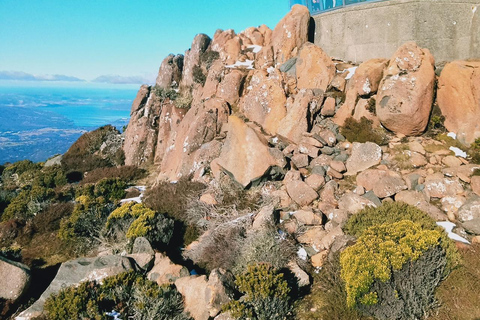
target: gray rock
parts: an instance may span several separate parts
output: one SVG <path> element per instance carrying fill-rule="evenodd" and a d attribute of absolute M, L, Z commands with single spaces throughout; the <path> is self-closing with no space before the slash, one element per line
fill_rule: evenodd
<path fill-rule="evenodd" d="M 39 316 L 43 313 L 44 304 L 46 300 L 50 295 L 58 293 L 62 289 L 70 286 L 74 286 L 82 282 L 95 280 L 99 281 L 107 277 L 134 269 L 131 262 L 127 257 L 111 255 L 112 256 L 103 256 L 95 258 L 81 258 L 63 263 L 58 271 L 56 276 L 50 285 L 36 302 L 31 306 L 20 314 L 16 319 L 23 320 L 32 319 Z"/>
<path fill-rule="evenodd" d="M 480 218 L 474 218 L 474 219 L 467 221 L 463 222 L 462 225 L 463 227 L 468 233 L 476 235 L 480 235 Z"/>
<path fill-rule="evenodd" d="M 296 66 L 297 58 L 295 57 L 288 60 L 280 66 L 279 70 L 282 72 L 288 73 L 294 76 L 296 75 Z"/>
<path fill-rule="evenodd" d="M 0 298 L 7 300 L 11 300 L 16 301 L 25 293 L 29 286 L 30 282 L 30 270 L 27 266 L 17 262 L 11 261 L 7 259 L 0 256 Z"/>
<path fill-rule="evenodd" d="M 378 207 L 381 206 L 382 202 L 380 200 L 375 194 L 373 191 L 369 191 L 362 195 L 362 197 L 363 197 L 370 200 L 371 201 Z"/>
<path fill-rule="evenodd" d="M 132 254 L 143 253 L 154 255 L 155 253 L 149 241 L 144 237 L 139 237 L 137 238 L 136 238 L 133 245 Z"/>
<path fill-rule="evenodd" d="M 476 196 L 473 196 L 468 199 L 467 200 L 464 205 L 459 208 L 458 213 L 458 217 L 459 221 L 464 222 L 480 218 L 480 197 Z"/>
<path fill-rule="evenodd" d="M 49 159 L 45 162 L 44 167 L 48 167 L 56 165 L 61 165 L 61 162 L 63 158 L 63 155 L 57 155 Z"/>

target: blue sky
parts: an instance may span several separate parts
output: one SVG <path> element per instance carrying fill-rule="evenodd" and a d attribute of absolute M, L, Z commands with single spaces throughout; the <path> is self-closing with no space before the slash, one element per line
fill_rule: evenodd
<path fill-rule="evenodd" d="M 170 53 L 182 53 L 189 48 L 193 37 L 198 33 L 205 33 L 212 37 L 216 29 L 234 29 L 237 33 L 248 27 L 264 24 L 273 29 L 277 23 L 289 10 L 288 0 L 206 1 L 120 0 L 0 0 L 0 71 L 19 71 L 37 75 L 60 74 L 91 80 L 101 75 L 142 76 L 151 78 L 156 73 L 163 58 Z"/>

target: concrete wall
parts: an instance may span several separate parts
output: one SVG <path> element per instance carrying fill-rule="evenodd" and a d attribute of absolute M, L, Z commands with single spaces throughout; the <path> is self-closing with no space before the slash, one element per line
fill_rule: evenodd
<path fill-rule="evenodd" d="M 480 0 L 391 0 L 353 5 L 340 9 L 313 16 L 315 23 L 315 43 L 327 52 L 330 56 L 355 62 L 365 61 L 372 58 L 390 58 L 399 46 L 408 41 L 415 41 L 422 47 L 428 48 L 433 54 L 437 62 L 465 59 L 480 58 Z"/>

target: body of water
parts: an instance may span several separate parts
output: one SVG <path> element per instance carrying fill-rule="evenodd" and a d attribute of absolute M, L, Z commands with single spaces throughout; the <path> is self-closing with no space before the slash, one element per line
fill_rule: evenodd
<path fill-rule="evenodd" d="M 107 124 L 115 125 L 121 132 L 123 126 L 128 124 L 131 105 L 139 86 L 117 87 L 101 87 L 88 84 L 80 84 L 60 86 L 59 84 L 49 84 L 38 86 L 38 84 L 0 84 L 0 164 L 7 162 L 13 162 L 24 159 L 29 159 L 36 162 L 45 160 L 54 155 L 66 152 L 70 146 L 83 133 Z"/>

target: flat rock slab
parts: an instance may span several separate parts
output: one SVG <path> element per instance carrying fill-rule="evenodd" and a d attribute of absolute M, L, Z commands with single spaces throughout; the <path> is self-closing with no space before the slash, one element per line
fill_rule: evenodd
<path fill-rule="evenodd" d="M 381 148 L 377 144 L 370 142 L 364 143 L 353 143 L 352 153 L 346 164 L 347 171 L 346 175 L 354 175 L 357 173 L 365 170 L 379 164 L 381 160 L 382 156 L 382 152 Z"/>
<path fill-rule="evenodd" d="M 29 320 L 39 316 L 43 313 L 44 304 L 47 298 L 65 288 L 77 285 L 82 282 L 95 280 L 100 281 L 107 277 L 116 275 L 133 269 L 131 261 L 126 257 L 113 255 L 109 256 L 104 256 L 93 258 L 82 258 L 66 262 L 61 265 L 55 278 L 38 300 L 30 307 L 14 319 L 19 320 Z"/>
<path fill-rule="evenodd" d="M 11 261 L 0 256 L 0 298 L 7 300 L 12 300 L 14 301 L 21 297 L 28 288 L 30 281 L 30 270 L 27 266 L 17 262 Z"/>

